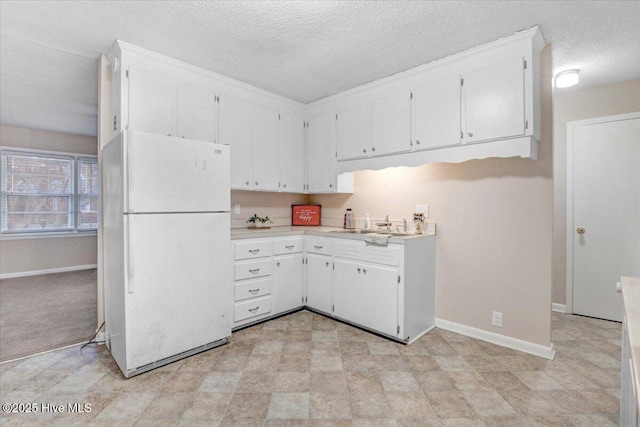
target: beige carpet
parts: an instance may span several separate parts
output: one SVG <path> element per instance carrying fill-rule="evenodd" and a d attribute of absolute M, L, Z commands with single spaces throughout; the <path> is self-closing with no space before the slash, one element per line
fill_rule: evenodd
<path fill-rule="evenodd" d="M 97 320 L 97 304 L 96 299 L 97 273 L 95 269 L 74 272 L 60 273 L 0 280 L 0 362 L 88 340 L 95 332 Z"/>

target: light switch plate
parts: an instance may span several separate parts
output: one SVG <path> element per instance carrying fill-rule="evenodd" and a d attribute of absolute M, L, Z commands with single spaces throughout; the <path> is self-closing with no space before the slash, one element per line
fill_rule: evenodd
<path fill-rule="evenodd" d="M 240 214 L 240 204 L 236 203 L 235 205 L 234 203 L 234 214 Z"/>
<path fill-rule="evenodd" d="M 425 218 L 428 218 L 429 216 L 429 205 L 425 205 L 416 205 L 416 212 L 420 212 L 424 213 Z"/>

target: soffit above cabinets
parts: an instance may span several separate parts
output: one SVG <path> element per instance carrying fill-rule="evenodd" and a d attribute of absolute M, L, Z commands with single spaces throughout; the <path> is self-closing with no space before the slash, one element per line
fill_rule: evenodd
<path fill-rule="evenodd" d="M 640 40 L 640 7 L 638 2 L 612 1 L 577 2 L 497 1 L 370 2 L 362 1 L 338 2 L 314 1 L 286 2 L 201 2 L 189 1 L 135 2 L 103 1 L 97 2 L 3 1 L 0 17 L 1 123 L 95 135 L 97 108 L 97 57 L 119 39 L 305 103 L 459 52 L 538 24 L 548 42 L 554 45 L 554 72 L 570 68 L 581 68 L 581 88 L 639 78 Z"/>

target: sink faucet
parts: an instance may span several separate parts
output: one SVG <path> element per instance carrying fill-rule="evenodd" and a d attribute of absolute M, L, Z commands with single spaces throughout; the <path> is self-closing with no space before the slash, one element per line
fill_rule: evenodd
<path fill-rule="evenodd" d="M 392 224 L 390 220 L 389 219 L 389 215 L 385 215 L 385 221 L 382 223 L 377 223 L 376 226 L 377 224 L 379 231 L 382 227 L 386 227 L 386 231 L 391 232 L 391 228 Z"/>

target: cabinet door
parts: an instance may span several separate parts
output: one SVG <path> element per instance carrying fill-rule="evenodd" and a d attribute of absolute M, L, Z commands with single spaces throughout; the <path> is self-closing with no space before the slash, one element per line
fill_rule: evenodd
<path fill-rule="evenodd" d="M 186 138 L 213 142 L 217 142 L 218 121 L 216 95 L 213 89 L 198 86 L 184 82 L 178 82 L 178 104 L 177 115 L 178 136 Z"/>
<path fill-rule="evenodd" d="M 230 145 L 231 169 L 231 188 L 248 190 L 251 189 L 251 130 L 250 121 L 251 105 L 248 101 L 223 94 L 219 94 L 219 143 Z"/>
<path fill-rule="evenodd" d="M 369 121 L 370 113 L 368 104 L 360 104 L 350 108 L 340 110 L 336 116 L 336 141 L 337 159 L 342 160 L 366 157 L 371 156 L 369 133 Z"/>
<path fill-rule="evenodd" d="M 412 101 L 412 133 L 413 149 L 418 150 L 436 148 L 459 145 L 461 140 L 461 91 L 460 76 L 452 76 L 452 77 L 416 88 L 413 92 Z"/>
<path fill-rule="evenodd" d="M 252 157 L 252 186 L 254 190 L 278 191 L 279 187 L 281 166 L 280 161 L 281 150 L 280 143 L 281 138 L 280 121 L 279 112 L 272 108 L 254 104 L 252 107 L 252 115 L 251 119 L 252 137 L 251 145 Z"/>
<path fill-rule="evenodd" d="M 410 124 L 411 126 L 411 93 L 408 91 L 401 91 L 395 95 L 374 101 L 371 106 L 371 155 L 382 155 L 409 151 L 411 147 Z"/>
<path fill-rule="evenodd" d="M 493 65 L 474 70 L 463 75 L 463 81 L 464 129 L 463 142 L 467 143 L 515 136 L 524 134 L 525 121 L 524 100 L 524 64 L 522 56 Z"/>
<path fill-rule="evenodd" d="M 364 284 L 362 280 L 362 268 L 360 264 L 361 263 L 336 259 L 335 264 L 333 294 L 334 315 L 349 321 L 363 325 L 366 320 L 365 315 L 369 308 L 364 306 L 362 298 L 364 289 Z"/>
<path fill-rule="evenodd" d="M 173 136 L 177 135 L 177 80 L 139 68 L 132 68 L 128 70 L 129 76 L 129 129 L 150 133 Z"/>
<path fill-rule="evenodd" d="M 301 118 L 286 114 L 282 114 L 282 118 L 281 122 L 282 128 L 281 153 L 281 191 L 300 193 L 304 192 L 304 139 L 305 133 L 304 122 Z"/>
<path fill-rule="evenodd" d="M 397 337 L 398 317 L 398 270 L 394 268 L 363 264 L 362 267 L 361 279 L 364 284 L 359 304 L 364 312 L 360 314 L 363 316 L 362 324 L 380 332 Z"/>
<path fill-rule="evenodd" d="M 307 148 L 307 188 L 308 192 L 336 192 L 336 170 L 335 145 L 335 116 L 332 112 L 312 118 L 308 123 Z"/>
<path fill-rule="evenodd" d="M 274 259 L 273 275 L 274 277 L 273 305 L 272 313 L 277 314 L 303 306 L 302 298 L 304 277 L 303 270 L 303 254 L 298 254 L 293 256 L 279 257 Z"/>
<path fill-rule="evenodd" d="M 332 279 L 333 265 L 330 257 L 308 254 L 307 257 L 307 267 L 306 276 L 307 280 L 306 297 L 307 295 L 306 304 L 310 307 L 326 313 L 332 313 Z"/>

